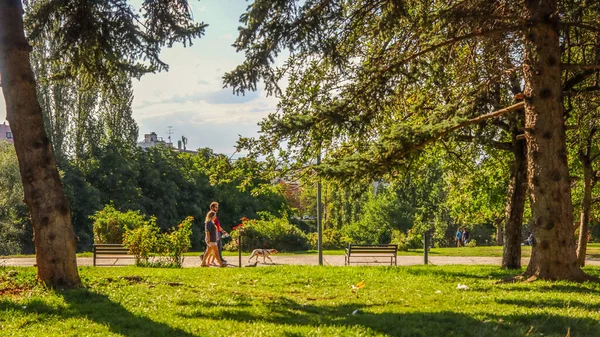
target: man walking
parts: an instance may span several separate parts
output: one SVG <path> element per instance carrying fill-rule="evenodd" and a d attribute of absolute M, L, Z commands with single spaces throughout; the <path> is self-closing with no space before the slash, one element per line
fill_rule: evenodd
<path fill-rule="evenodd" d="M 227 263 L 227 261 L 223 259 L 222 252 L 223 246 L 222 241 L 222 237 L 227 234 L 227 232 L 223 230 L 219 221 L 217 217 L 215 215 L 214 222 L 214 223 L 217 229 L 217 244 L 219 256 L 221 260 L 223 263 Z M 210 210 L 216 213 L 218 212 L 219 207 L 219 203 L 215 201 L 210 204 Z"/>

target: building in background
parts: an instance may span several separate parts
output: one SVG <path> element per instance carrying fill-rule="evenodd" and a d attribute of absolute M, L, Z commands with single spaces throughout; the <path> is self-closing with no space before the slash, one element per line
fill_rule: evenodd
<path fill-rule="evenodd" d="M 144 139 L 142 142 L 138 142 L 137 145 L 143 149 L 145 149 L 158 145 L 163 145 L 167 147 L 172 147 L 172 143 L 170 142 L 165 142 L 162 137 L 158 137 L 156 133 L 152 132 L 144 135 Z"/>
<path fill-rule="evenodd" d="M 1 125 L 0 126 L 0 140 L 6 140 L 11 143 L 14 143 L 14 140 L 12 132 L 9 125 L 5 122 Z"/>
<path fill-rule="evenodd" d="M 183 136 L 181 140 L 178 140 L 178 145 L 175 149 L 171 140 L 171 136 L 168 137 L 168 141 L 166 141 L 161 137 L 157 136 L 156 132 L 151 132 L 144 135 L 144 140 L 137 143 L 137 146 L 143 149 L 147 149 L 154 146 L 161 145 L 165 146 L 172 149 L 177 152 L 182 152 L 195 154 L 198 152 L 196 151 L 186 149 L 187 141 L 187 137 Z"/>

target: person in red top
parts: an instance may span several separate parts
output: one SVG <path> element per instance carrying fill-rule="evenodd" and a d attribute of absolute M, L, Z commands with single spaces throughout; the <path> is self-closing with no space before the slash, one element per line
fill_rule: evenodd
<path fill-rule="evenodd" d="M 227 263 L 227 261 L 223 259 L 222 252 L 223 246 L 222 242 L 222 238 L 224 235 L 228 235 L 228 233 L 222 229 L 221 225 L 216 215 L 213 221 L 217 229 L 217 243 L 220 260 L 224 262 L 222 263 Z M 218 212 L 219 207 L 219 203 L 215 201 L 210 204 L 210 210 L 216 213 Z"/>

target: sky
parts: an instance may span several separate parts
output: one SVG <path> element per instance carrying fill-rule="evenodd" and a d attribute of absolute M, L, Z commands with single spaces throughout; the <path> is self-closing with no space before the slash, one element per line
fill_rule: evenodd
<path fill-rule="evenodd" d="M 134 96 L 133 105 L 133 116 L 139 127 L 139 141 L 147 133 L 156 132 L 158 136 L 167 139 L 170 125 L 172 133 L 172 140 L 174 144 L 183 136 L 188 138 L 188 149 L 207 147 L 212 148 L 215 152 L 230 155 L 234 153 L 235 144 L 239 136 L 256 136 L 259 128 L 257 124 L 260 120 L 276 110 L 277 98 L 267 97 L 260 87 L 258 92 L 250 92 L 243 96 L 234 95 L 231 88 L 223 89 L 222 76 L 244 60 L 243 52 L 238 54 L 232 46 L 237 36 L 240 15 L 245 12 L 248 2 L 241 0 L 190 0 L 195 20 L 209 24 L 203 37 L 193 41 L 193 46 L 185 48 L 178 46 L 162 50 L 161 59 L 169 65 L 169 71 L 156 74 L 148 74 L 142 77 L 140 81 L 133 79 Z M 0 96 L 0 121 L 6 115 L 4 97 Z M 135 7 L 142 0 L 130 1 Z"/>

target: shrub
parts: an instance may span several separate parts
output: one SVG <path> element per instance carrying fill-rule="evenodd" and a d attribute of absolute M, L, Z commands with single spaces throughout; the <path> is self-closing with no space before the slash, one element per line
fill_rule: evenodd
<path fill-rule="evenodd" d="M 412 230 L 409 230 L 406 236 L 404 242 L 405 247 L 406 245 L 406 249 L 416 249 L 423 248 L 423 235 L 411 229 Z"/>
<path fill-rule="evenodd" d="M 472 248 L 477 246 L 477 244 L 476 240 L 469 240 L 466 245 L 466 247 L 470 247 Z"/>
<path fill-rule="evenodd" d="M 170 233 L 160 233 L 160 228 L 156 223 L 156 219 L 153 217 L 141 226 L 133 229 L 126 230 L 123 236 L 123 243 L 135 257 L 136 265 L 151 266 L 166 266 L 181 267 L 183 263 L 183 255 L 191 245 L 190 240 L 193 217 L 188 217 L 177 226 L 177 228 L 172 228 Z M 150 257 L 159 256 L 163 257 L 167 260 L 156 260 L 150 261 Z"/>
<path fill-rule="evenodd" d="M 384 224 L 376 225 L 372 223 L 356 222 L 342 228 L 341 232 L 342 236 L 342 241 L 345 244 L 385 244 L 390 243 L 392 236 L 392 230 L 388 225 Z"/>
<path fill-rule="evenodd" d="M 188 248 L 191 247 L 190 237 L 192 233 L 192 223 L 194 219 L 193 217 L 189 216 L 176 227 L 178 228 L 172 228 L 171 232 L 162 235 L 161 246 L 162 253 L 164 254 L 170 264 L 177 267 L 181 267 L 183 263 L 183 253 L 187 252 Z"/>
<path fill-rule="evenodd" d="M 408 251 L 409 247 L 407 243 L 407 236 L 402 230 L 398 230 L 394 229 L 393 231 L 392 229 L 392 238 L 391 243 L 393 244 L 397 244 L 398 246 L 398 250 L 401 251 Z"/>
<path fill-rule="evenodd" d="M 113 205 L 111 204 L 106 206 L 101 210 L 89 217 L 95 222 L 93 223 L 94 239 L 95 243 L 119 244 L 123 242 L 123 235 L 125 231 L 135 229 L 147 223 L 144 216 L 138 211 L 133 211 L 121 212 L 115 209 Z"/>
<path fill-rule="evenodd" d="M 242 241 L 242 250 L 249 251 L 258 248 L 274 248 L 280 251 L 287 251 L 306 250 L 310 248 L 307 235 L 289 222 L 286 215 L 281 218 L 276 218 L 268 214 L 261 214 L 263 218 L 259 220 L 244 220 L 242 224 Z M 237 229 L 231 232 L 233 240 L 226 245 L 225 250 L 234 251 L 238 249 L 237 239 L 241 230 Z"/>
<path fill-rule="evenodd" d="M 127 229 L 123 235 L 123 243 L 135 257 L 136 265 L 147 264 L 152 253 L 159 253 L 163 250 L 160 245 L 159 240 L 160 231 L 155 221 L 155 218 L 151 218 L 151 220 L 139 227 L 132 229 Z"/>
<path fill-rule="evenodd" d="M 346 247 L 347 245 L 343 240 L 341 232 L 333 228 L 330 228 L 323 230 L 323 236 L 322 234 L 323 244 L 323 249 L 340 249 Z M 318 239 L 318 233 L 309 233 L 308 236 L 309 242 L 312 249 L 317 249 Z"/>

